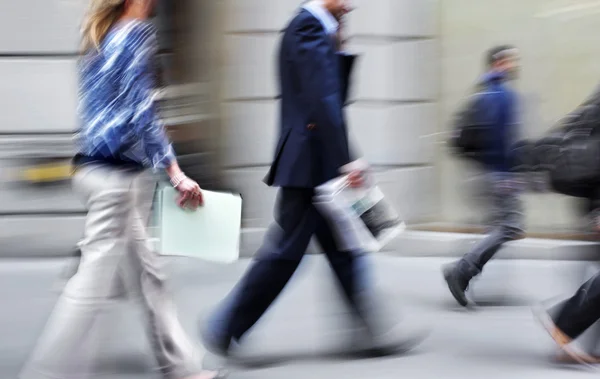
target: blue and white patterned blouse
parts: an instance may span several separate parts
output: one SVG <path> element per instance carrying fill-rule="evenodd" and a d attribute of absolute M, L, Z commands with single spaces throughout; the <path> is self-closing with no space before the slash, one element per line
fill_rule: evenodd
<path fill-rule="evenodd" d="M 165 132 L 164 125 L 159 121 L 155 101 L 155 82 L 154 61 L 157 50 L 156 30 L 152 24 L 140 21 L 128 21 L 114 26 L 103 41 L 99 51 L 93 50 L 82 57 L 79 68 L 80 72 L 80 93 L 79 114 L 83 124 L 80 132 L 77 136 L 81 155 L 100 161 L 129 162 L 147 167 L 164 168 L 170 165 L 175 159 L 173 151 Z"/>

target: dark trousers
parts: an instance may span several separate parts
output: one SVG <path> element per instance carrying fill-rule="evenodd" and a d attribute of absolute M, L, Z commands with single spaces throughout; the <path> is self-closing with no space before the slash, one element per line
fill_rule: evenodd
<path fill-rule="evenodd" d="M 573 339 L 578 337 L 600 319 L 600 273 L 598 273 L 579 288 L 573 296 L 560 304 L 550 311 L 556 326 L 568 336 Z"/>
<path fill-rule="evenodd" d="M 574 339 L 582 336 L 582 343 L 587 352 L 593 355 L 600 355 L 600 324 L 596 322 L 600 319 L 600 272 L 599 272 L 582 285 L 572 297 L 560 303 L 549 310 L 551 316 L 557 327 L 570 337 Z M 599 196 L 596 189 L 594 194 L 585 204 L 584 211 L 590 219 L 592 226 L 598 225 L 600 218 L 600 205 Z M 596 262 L 592 267 L 587 267 L 587 269 L 594 268 L 598 269 L 600 264 Z"/>
<path fill-rule="evenodd" d="M 522 206 L 519 196 L 518 188 L 511 188 L 511 181 L 515 181 L 509 174 L 491 173 L 485 175 L 484 182 L 486 189 L 485 194 L 490 206 L 490 223 L 486 237 L 459 261 L 458 268 L 463 278 L 468 281 L 480 273 L 487 262 L 492 259 L 504 243 L 508 242 L 521 237 L 524 233 L 522 223 Z"/>
<path fill-rule="evenodd" d="M 280 293 L 293 275 L 305 253 L 312 236 L 316 236 L 343 291 L 344 297 L 360 319 L 366 322 L 366 311 L 369 307 L 364 300 L 370 297 L 367 294 L 368 286 L 365 280 L 364 256 L 358 253 L 337 251 L 335 240 L 328 226 L 312 204 L 313 190 L 284 188 L 279 191 L 275 214 L 275 220 L 255 258 L 253 263 L 235 289 L 228 296 L 208 323 L 217 333 L 239 340 L 261 317 Z"/>

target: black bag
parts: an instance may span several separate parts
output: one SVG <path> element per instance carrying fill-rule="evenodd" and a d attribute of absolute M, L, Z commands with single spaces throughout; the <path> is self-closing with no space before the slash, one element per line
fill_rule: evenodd
<path fill-rule="evenodd" d="M 522 140 L 515 143 L 512 147 L 512 160 L 511 165 L 512 171 L 516 172 L 525 173 L 533 171 L 536 166 L 535 157 L 535 142 L 528 140 Z"/>
<path fill-rule="evenodd" d="M 600 182 L 600 135 L 598 135 L 598 127 L 600 123 L 600 108 L 592 102 L 582 106 L 575 112 L 562 121 L 559 129 L 552 132 L 552 134 L 538 141 L 534 147 L 536 164 L 538 171 L 547 171 L 551 188 L 556 192 L 570 196 L 587 198 L 592 190 L 597 187 Z"/>
<path fill-rule="evenodd" d="M 592 190 L 597 187 L 600 182 L 600 140 L 597 136 L 585 135 L 566 137 L 557 154 L 556 160 L 548 171 L 551 186 L 553 190 L 559 193 L 571 196 L 587 198 Z"/>
<path fill-rule="evenodd" d="M 490 135 L 489 124 L 487 124 L 483 113 L 484 111 L 482 102 L 484 98 L 480 92 L 473 95 L 459 112 L 455 116 L 453 127 L 453 133 L 449 145 L 455 155 L 464 158 L 479 162 L 483 162 L 488 146 L 488 140 Z"/>

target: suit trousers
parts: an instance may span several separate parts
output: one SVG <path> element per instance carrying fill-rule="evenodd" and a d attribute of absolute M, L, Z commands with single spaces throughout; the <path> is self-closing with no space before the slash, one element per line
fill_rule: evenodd
<path fill-rule="evenodd" d="M 334 237 L 326 222 L 312 204 L 313 189 L 303 189 L 283 188 L 279 191 L 275 215 L 275 221 L 270 228 L 261 247 L 257 253 L 253 262 L 243 278 L 208 321 L 208 327 L 221 338 L 231 338 L 238 340 L 257 322 L 278 296 L 293 275 L 302 259 L 314 234 L 324 252 L 342 290 L 345 299 L 360 320 L 370 326 L 377 325 L 370 319 L 373 306 L 369 283 L 367 277 L 366 256 L 362 253 L 338 251 Z"/>
<path fill-rule="evenodd" d="M 556 326 L 573 340 L 581 335 L 600 319 L 600 272 L 581 286 L 572 297 L 561 303 L 551 310 L 550 313 Z"/>
<path fill-rule="evenodd" d="M 93 376 L 93 359 L 105 333 L 98 325 L 102 315 L 106 313 L 114 295 L 124 284 L 129 293 L 139 293 L 142 307 L 147 318 L 147 328 L 154 354 L 163 375 L 168 379 L 181 378 L 197 372 L 201 357 L 179 323 L 175 308 L 165 289 L 165 281 L 159 262 L 160 258 L 151 246 L 147 236 L 146 225 L 150 213 L 156 181 L 149 172 L 137 173 L 100 165 L 86 165 L 77 170 L 73 179 L 73 189 L 83 200 L 88 210 L 85 225 L 85 235 L 79 246 L 82 254 L 78 271 L 67 283 L 29 361 L 21 374 L 21 378 L 83 379 Z"/>

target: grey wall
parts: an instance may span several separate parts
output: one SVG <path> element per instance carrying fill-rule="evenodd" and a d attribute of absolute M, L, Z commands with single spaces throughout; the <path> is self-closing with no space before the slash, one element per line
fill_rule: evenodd
<path fill-rule="evenodd" d="M 464 165 L 452 159 L 444 150 L 439 133 L 447 132 L 447 121 L 481 70 L 481 53 L 493 43 L 516 43 L 523 53 L 523 73 L 517 87 L 522 94 L 526 136 L 538 135 L 587 95 L 600 79 L 600 54 L 595 40 L 600 30 L 600 8 L 595 1 L 548 0 L 353 0 L 358 8 L 350 17 L 351 50 L 362 54 L 354 79 L 353 102 L 347 112 L 353 139 L 376 169 L 383 189 L 410 222 L 437 220 L 460 223 L 480 220 L 481 213 L 472 204 L 465 180 L 470 174 Z M 20 163 L 19 154 L 29 154 L 39 146 L 68 146 L 70 134 L 76 126 L 76 74 L 74 68 L 79 26 L 87 0 L 21 0 L 0 2 L 0 97 L 4 105 L 0 114 L 0 146 L 4 154 L 0 154 L 0 239 L 18 241 L 25 224 L 40 232 L 39 247 L 58 246 L 57 238 L 68 235 L 75 242 L 81 231 L 81 220 L 59 214 L 41 217 L 34 212 L 81 211 L 80 203 L 66 195 L 68 189 L 16 188 L 9 183 Z M 242 193 L 245 200 L 245 227 L 263 228 L 271 219 L 275 191 L 266 187 L 261 180 L 271 161 L 277 132 L 276 69 L 275 53 L 280 32 L 300 4 L 301 0 L 219 0 L 218 23 L 222 30 L 212 53 L 220 55 L 218 101 L 221 117 L 222 164 L 226 184 Z M 576 219 L 572 200 L 557 195 L 527 196 L 527 215 L 529 226 L 569 227 Z M 199 45 L 203 38 L 192 38 Z M 26 133 L 37 133 L 34 140 Z"/>
<path fill-rule="evenodd" d="M 523 136 L 539 136 L 563 115 L 572 109 L 590 93 L 600 80 L 600 50 L 596 41 L 600 28 L 600 5 L 597 1 L 541 0 L 443 0 L 441 8 L 441 100 L 440 105 L 441 115 L 440 131 L 448 131 L 448 121 L 482 70 L 482 53 L 493 44 L 506 43 L 516 44 L 521 50 L 523 70 L 516 86 L 522 97 Z M 471 173 L 466 169 L 464 164 L 453 160 L 443 149 L 439 149 L 438 171 L 441 179 L 443 220 L 453 223 L 475 222 L 480 220 L 481 213 L 470 205 L 471 196 L 466 180 Z M 578 220 L 573 200 L 559 195 L 526 195 L 527 224 L 531 228 L 571 228 Z"/>
<path fill-rule="evenodd" d="M 76 118 L 77 92 L 75 62 L 75 55 L 78 49 L 78 31 L 87 0 L 20 0 L 0 2 L 0 97 L 2 104 L 0 115 L 0 242 L 2 248 L 0 255 L 27 254 L 70 254 L 82 232 L 83 218 L 80 214 L 83 210 L 81 203 L 70 194 L 69 184 L 47 187 L 32 186 L 17 182 L 21 167 L 29 164 L 31 158 L 68 156 L 72 154 L 71 134 L 77 125 Z"/>
<path fill-rule="evenodd" d="M 55 1 L 41 0 L 0 1 L 0 70 L 3 84 L 0 88 L 0 96 L 3 106 L 0 115 L 0 133 L 13 132 L 18 133 L 31 132 L 69 132 L 75 129 L 76 86 L 75 58 L 63 56 L 76 53 L 78 48 L 78 32 L 86 0 Z"/>
<path fill-rule="evenodd" d="M 354 0 L 358 8 L 348 21 L 351 37 L 350 50 L 362 54 L 354 79 L 353 103 L 348 110 L 348 118 L 353 139 L 377 170 L 382 189 L 409 221 L 429 219 L 436 215 L 439 209 L 436 174 L 434 167 L 436 151 L 434 145 L 437 121 L 437 106 L 439 78 L 437 28 L 438 2 L 434 0 Z M 245 223 L 247 227 L 264 227 L 272 218 L 275 190 L 267 188 L 261 181 L 270 164 L 277 135 L 276 51 L 280 32 L 295 13 L 301 1 L 297 0 L 225 0 L 227 21 L 224 33 L 225 56 L 224 61 L 222 110 L 225 178 L 228 184 L 243 193 L 245 204 Z"/>

